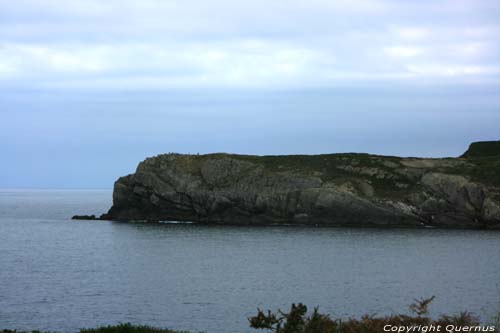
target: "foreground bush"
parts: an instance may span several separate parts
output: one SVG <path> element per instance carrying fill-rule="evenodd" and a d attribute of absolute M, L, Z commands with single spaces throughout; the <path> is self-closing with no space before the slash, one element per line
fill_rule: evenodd
<path fill-rule="evenodd" d="M 480 326 L 477 318 L 470 313 L 466 312 L 451 316 L 444 315 L 435 320 L 427 317 L 428 307 L 434 298 L 416 300 L 409 308 L 413 315 L 394 315 L 379 317 L 366 315 L 358 319 L 351 318 L 346 320 L 332 319 L 327 315 L 319 313 L 318 308 L 314 308 L 311 314 L 307 316 L 307 307 L 301 303 L 292 305 L 288 314 L 279 310 L 275 313 L 269 311 L 265 312 L 259 309 L 257 315 L 249 318 L 250 327 L 257 329 L 263 329 L 275 333 L 370 333 L 397 332 L 414 333 L 441 332 L 445 333 L 460 332 L 498 332 L 496 325 L 486 325 Z"/>
<path fill-rule="evenodd" d="M 266 330 L 273 333 L 402 333 L 444 333 L 481 332 L 500 333 L 500 312 L 492 325 L 479 325 L 479 320 L 469 312 L 463 312 L 457 315 L 443 315 L 437 319 L 432 319 L 427 316 L 428 308 L 434 297 L 430 298 L 417 300 L 409 306 L 412 315 L 403 314 L 378 317 L 366 315 L 358 319 L 351 318 L 346 320 L 333 319 L 328 315 L 320 313 L 317 307 L 309 314 L 306 306 L 300 303 L 292 305 L 288 313 L 280 311 L 275 312 L 258 310 L 257 315 L 248 318 L 251 328 Z M 79 333 L 189 333 L 185 331 L 176 331 L 145 326 L 137 326 L 128 323 L 111 326 L 101 327 L 93 329 L 82 329 Z M 23 332 L 12 330 L 4 330 L 0 333 L 43 333 L 39 331 Z"/>
<path fill-rule="evenodd" d="M 135 326 L 128 323 L 121 324 L 114 326 L 109 326 L 92 329 L 81 329 L 79 333 L 189 333 L 186 331 L 175 331 L 167 329 L 164 329 L 147 326 Z"/>

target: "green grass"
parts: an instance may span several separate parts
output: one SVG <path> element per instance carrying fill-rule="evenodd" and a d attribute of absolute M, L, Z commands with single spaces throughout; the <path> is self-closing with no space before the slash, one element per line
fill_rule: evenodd
<path fill-rule="evenodd" d="M 472 165 L 457 171 L 463 174 L 470 176 L 474 180 L 480 182 L 484 184 L 500 187 L 500 156 L 487 156 L 485 157 L 475 157 L 467 158 L 467 161 Z"/>
<path fill-rule="evenodd" d="M 322 154 L 318 155 L 269 155 L 265 156 L 249 155 L 242 155 L 219 153 L 214 154 L 198 155 L 176 155 L 176 165 L 184 171 L 194 175 L 199 176 L 201 167 L 205 161 L 226 157 L 255 164 L 255 165 L 264 167 L 264 172 L 269 173 L 274 173 L 278 172 L 308 176 L 316 176 L 326 182 L 331 182 L 340 183 L 354 178 L 359 179 L 364 179 L 368 181 L 374 181 L 376 186 L 384 190 L 400 192 L 401 190 L 394 185 L 396 181 L 405 181 L 404 177 L 394 174 L 394 178 L 390 180 L 382 180 L 378 179 L 374 176 L 365 175 L 342 169 L 342 167 L 349 166 L 364 168 L 375 168 L 393 174 L 393 170 L 382 163 L 386 162 L 390 162 L 398 164 L 401 158 L 390 156 L 382 156 L 359 153 Z M 165 154 L 156 157 L 153 161 L 157 167 L 161 166 L 169 155 Z"/>

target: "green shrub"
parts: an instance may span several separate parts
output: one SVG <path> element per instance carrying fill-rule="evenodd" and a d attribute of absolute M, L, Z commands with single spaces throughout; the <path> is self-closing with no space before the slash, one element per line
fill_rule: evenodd
<path fill-rule="evenodd" d="M 129 323 L 123 323 L 117 325 L 111 326 L 101 327 L 93 329 L 81 329 L 79 333 L 184 333 L 179 331 L 175 331 L 167 329 L 162 329 L 144 325 L 142 326 L 136 326 Z M 185 333 L 189 332 L 184 332 Z"/>

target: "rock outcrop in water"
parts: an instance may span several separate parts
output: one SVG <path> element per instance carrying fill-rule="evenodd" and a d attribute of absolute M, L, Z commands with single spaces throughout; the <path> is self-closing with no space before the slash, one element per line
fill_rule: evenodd
<path fill-rule="evenodd" d="M 460 158 L 406 158 L 360 154 L 293 155 L 287 156 L 258 156 L 223 154 L 194 155 L 166 154 L 147 159 L 139 164 L 135 173 L 118 179 L 115 183 L 112 208 L 100 218 L 127 221 L 189 221 L 205 223 L 236 224 L 289 224 L 367 226 L 401 226 L 494 227 L 500 225 L 500 142 L 473 143 L 469 150 Z"/>

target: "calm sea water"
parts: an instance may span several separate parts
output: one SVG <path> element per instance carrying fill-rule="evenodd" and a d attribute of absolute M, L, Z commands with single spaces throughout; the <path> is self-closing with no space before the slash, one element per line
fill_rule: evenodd
<path fill-rule="evenodd" d="M 257 308 L 285 309 L 293 302 L 303 302 L 311 306 L 319 305 L 322 311 L 343 317 L 356 316 L 366 313 L 388 314 L 405 311 L 414 298 L 437 296 L 430 308 L 433 315 L 470 310 L 487 322 L 500 308 L 500 232 L 428 229 L 424 230 L 273 227 L 212 227 L 192 225 L 152 225 L 94 221 L 72 221 L 68 218 L 75 214 L 102 213 L 110 206 L 111 191 L 51 190 L 0 190 L 0 328 L 19 329 L 35 329 L 71 332 L 80 328 L 122 322 L 138 323 L 186 330 L 224 333 L 249 332 L 246 317 L 255 314 Z"/>

